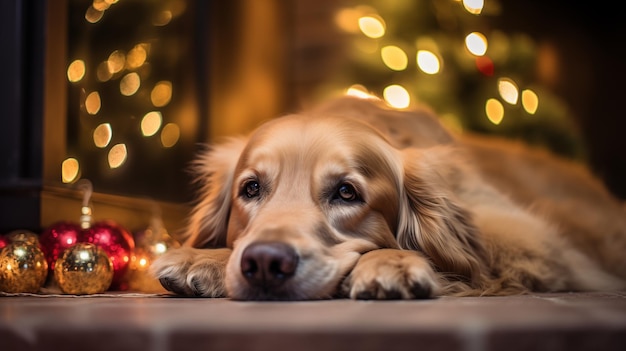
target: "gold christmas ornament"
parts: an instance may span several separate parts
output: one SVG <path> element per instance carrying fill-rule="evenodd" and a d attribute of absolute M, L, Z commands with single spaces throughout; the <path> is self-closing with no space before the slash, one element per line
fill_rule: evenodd
<path fill-rule="evenodd" d="M 12 293 L 37 293 L 46 281 L 48 266 L 44 255 L 37 244 L 32 243 L 28 241 L 18 241 L 10 242 L 10 243 L 0 251 L 0 291 Z"/>
<path fill-rule="evenodd" d="M 159 293 L 166 292 L 158 280 L 150 272 L 150 265 L 160 256 L 169 250 L 180 246 L 178 242 L 169 235 L 160 217 L 160 210 L 152 219 L 151 225 L 143 231 L 134 232 L 135 245 L 135 249 L 131 257 L 129 269 L 126 276 L 130 290 L 148 293 Z"/>
<path fill-rule="evenodd" d="M 104 250 L 93 244 L 87 243 L 77 243 L 77 244 L 65 250 L 62 256 L 57 259 L 54 269 L 54 277 L 59 287 L 64 293 L 77 295 L 101 293 L 105 291 L 110 287 L 113 277 L 114 272 L 113 265 L 111 261 Z"/>
<path fill-rule="evenodd" d="M 39 239 L 38 235 L 30 231 L 26 230 L 16 230 L 7 234 L 7 237 L 10 242 L 26 242 L 32 244 L 39 245 Z"/>

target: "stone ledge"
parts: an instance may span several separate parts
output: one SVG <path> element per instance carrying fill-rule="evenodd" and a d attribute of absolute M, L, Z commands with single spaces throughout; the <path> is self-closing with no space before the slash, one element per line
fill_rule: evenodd
<path fill-rule="evenodd" d="M 508 297 L 459 298 L 448 297 L 417 301 L 358 301 L 344 300 L 293 302 L 241 302 L 224 299 L 179 298 L 167 295 L 109 294 L 100 296 L 74 297 L 7 296 L 0 298 L 0 345 L 2 350 L 141 350 L 158 351 L 196 349 L 219 350 L 386 350 L 567 350 L 622 350 L 626 342 L 626 292 L 584 293 L 538 294 Z"/>

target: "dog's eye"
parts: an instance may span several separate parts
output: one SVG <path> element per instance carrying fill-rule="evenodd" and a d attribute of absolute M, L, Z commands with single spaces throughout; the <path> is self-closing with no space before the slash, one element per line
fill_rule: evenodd
<path fill-rule="evenodd" d="M 244 193 L 246 197 L 251 198 L 258 196 L 260 192 L 260 185 L 258 181 L 254 180 L 250 180 L 244 184 L 243 193 Z"/>
<path fill-rule="evenodd" d="M 337 198 L 347 202 L 351 202 L 356 200 L 358 199 L 358 195 L 355 189 L 351 184 L 345 183 L 341 184 L 337 190 L 336 196 Z"/>

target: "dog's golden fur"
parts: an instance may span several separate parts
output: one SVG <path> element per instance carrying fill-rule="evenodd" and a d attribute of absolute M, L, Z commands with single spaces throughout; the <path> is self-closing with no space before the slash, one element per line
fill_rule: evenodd
<path fill-rule="evenodd" d="M 207 150 L 194 164 L 202 188 L 190 219 L 184 247 L 167 253 L 153 264 L 153 271 L 167 289 L 185 295 L 214 297 L 227 296 L 236 299 L 278 299 L 293 300 L 344 297 L 363 299 L 422 298 L 440 295 L 506 295 L 531 291 L 614 290 L 626 288 L 626 210 L 584 167 L 515 142 L 465 135 L 452 135 L 426 110 L 406 112 L 389 109 L 372 100 L 342 98 L 302 114 L 281 117 L 264 124 L 248 137 L 230 139 Z"/>

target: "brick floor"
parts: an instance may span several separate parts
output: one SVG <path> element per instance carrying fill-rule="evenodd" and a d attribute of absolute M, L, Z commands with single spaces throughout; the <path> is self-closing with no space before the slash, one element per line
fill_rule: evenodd
<path fill-rule="evenodd" d="M 510 297 L 448 298 L 420 301 L 385 301 L 381 302 L 341 300 L 309 302 L 239 302 L 221 299 L 179 298 L 166 295 L 148 295 L 126 294 L 82 297 L 0 296 L 0 350 L 65 350 L 134 350 L 166 351 L 171 350 L 256 350 L 260 351 L 293 350 L 466 350 L 626 350 L 626 292 L 609 293 L 584 293 L 542 294 Z"/>

